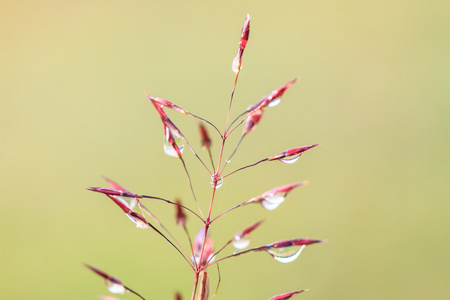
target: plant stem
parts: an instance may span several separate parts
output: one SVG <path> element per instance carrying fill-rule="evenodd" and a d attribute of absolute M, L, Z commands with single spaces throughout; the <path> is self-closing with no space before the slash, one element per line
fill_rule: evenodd
<path fill-rule="evenodd" d="M 202 211 L 198 202 L 193 188 L 192 183 L 189 172 L 188 171 L 184 160 L 181 156 L 180 159 L 183 165 L 183 167 L 187 176 L 190 188 L 196 204 L 202 217 L 203 220 L 204 218 L 204 216 Z"/>
<path fill-rule="evenodd" d="M 192 293 L 191 300 L 195 300 L 196 290 L 197 290 L 199 274 L 199 271 L 196 270 L 195 272 L 194 279 L 194 285 Z"/>
<path fill-rule="evenodd" d="M 253 164 L 248 165 L 240 168 L 222 177 L 225 178 L 241 170 L 251 167 L 255 166 L 259 164 L 268 160 L 268 158 L 264 158 L 266 159 L 263 159 Z"/>
<path fill-rule="evenodd" d="M 140 198 L 144 198 L 157 200 L 165 202 L 169 204 L 175 205 L 176 206 L 177 204 L 169 200 L 163 198 L 151 196 L 143 195 L 139 195 Z M 203 222 L 204 222 L 204 219 L 201 217 L 199 215 L 189 208 L 183 205 L 179 205 L 183 208 L 187 210 L 193 214 L 197 217 Z"/>

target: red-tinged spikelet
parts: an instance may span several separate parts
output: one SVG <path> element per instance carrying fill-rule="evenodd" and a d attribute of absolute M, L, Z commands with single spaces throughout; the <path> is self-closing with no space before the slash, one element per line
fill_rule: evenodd
<path fill-rule="evenodd" d="M 238 52 L 232 64 L 232 69 L 237 75 L 242 67 L 242 59 L 243 53 L 248 41 L 250 28 L 250 17 L 248 14 L 247 16 L 243 26 L 239 43 L 239 47 Z"/>
<path fill-rule="evenodd" d="M 203 124 L 200 124 L 199 128 L 200 130 L 201 140 L 201 144 L 203 148 L 207 150 L 210 149 L 212 142 L 209 136 L 208 132 Z"/>
<path fill-rule="evenodd" d="M 181 202 L 178 198 L 176 201 L 176 222 L 178 226 L 183 226 L 183 228 L 186 224 L 187 217 L 181 204 Z"/>
<path fill-rule="evenodd" d="M 301 290 L 299 291 L 291 292 L 283 294 L 278 295 L 271 298 L 268 300 L 286 300 L 292 297 L 293 296 L 306 291 L 308 290 Z"/>

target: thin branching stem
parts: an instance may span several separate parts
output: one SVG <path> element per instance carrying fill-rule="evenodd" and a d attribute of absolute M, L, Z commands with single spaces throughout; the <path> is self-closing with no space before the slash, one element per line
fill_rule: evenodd
<path fill-rule="evenodd" d="M 176 203 L 166 199 L 159 197 L 143 195 L 139 195 L 140 198 L 143 198 L 156 200 L 165 202 L 172 205 L 177 205 Z M 198 215 L 198 214 L 188 207 L 184 206 L 185 205 L 180 204 L 180 206 L 190 212 L 197 217 L 203 222 L 204 220 L 203 218 Z"/>
<path fill-rule="evenodd" d="M 210 160 L 213 170 L 214 174 L 216 172 L 214 163 L 212 155 L 211 150 L 209 147 L 208 150 Z"/>
<path fill-rule="evenodd" d="M 206 264 L 207 264 L 217 255 L 228 246 L 232 243 L 233 239 L 230 239 L 224 246 L 214 253 L 211 257 L 207 262 Z"/>
<path fill-rule="evenodd" d="M 238 127 L 247 119 L 253 114 L 257 112 L 260 108 L 261 110 L 263 106 L 259 105 L 257 107 L 250 110 L 248 109 L 244 112 L 239 115 L 233 122 L 229 127 L 226 132 L 227 132 L 227 135 L 224 137 L 227 137 Z M 230 130 L 231 127 L 233 123 L 237 121 L 242 115 L 246 114 L 247 112 L 247 116 L 243 118 Z"/>
<path fill-rule="evenodd" d="M 213 190 L 210 203 L 208 213 L 207 222 L 209 222 L 212 210 L 212 208 L 215 196 L 216 189 L 217 185 L 217 181 L 215 180 L 213 184 Z"/>
<path fill-rule="evenodd" d="M 232 129 L 227 131 L 227 137 L 237 128 L 250 116 L 250 114 L 248 115 L 240 121 L 239 122 L 239 123 L 235 125 Z"/>
<path fill-rule="evenodd" d="M 190 149 L 191 151 L 194 155 L 201 163 L 206 169 L 210 174 L 211 175 L 212 173 L 203 161 L 195 151 L 186 138 L 183 135 L 184 140 L 185 140 L 187 145 Z"/>
<path fill-rule="evenodd" d="M 233 157 L 237 150 L 243 139 L 246 135 L 246 133 L 243 133 L 240 138 L 235 147 L 233 152 L 232 153 L 226 160 L 222 169 L 220 172 L 222 174 L 224 172 L 225 168 L 230 161 L 232 157 Z"/>
<path fill-rule="evenodd" d="M 199 272 L 197 271 L 195 271 L 194 278 L 194 283 L 193 290 L 191 298 L 191 300 L 195 300 L 195 297 L 197 290 L 199 276 Z"/>
<path fill-rule="evenodd" d="M 193 247 L 192 240 L 189 233 L 187 228 L 186 225 L 183 225 L 183 228 L 187 236 L 189 243 L 191 251 L 192 257 L 194 257 Z M 193 259 L 193 263 L 195 267 L 196 269 L 197 267 L 197 265 L 195 259 Z"/>
<path fill-rule="evenodd" d="M 268 160 L 268 158 L 264 158 L 266 159 L 263 159 L 253 164 L 242 167 L 222 177 L 225 178 L 237 172 L 247 168 L 255 166 L 259 164 Z"/>
<path fill-rule="evenodd" d="M 134 294 L 143 300 L 145 300 L 145 298 L 133 290 L 129 288 L 126 286 L 124 286 L 125 289 L 133 294 Z"/>
<path fill-rule="evenodd" d="M 154 226 L 149 222 L 147 220 L 147 224 L 155 231 L 160 235 L 171 245 L 175 248 L 186 261 L 190 266 L 193 270 L 195 270 L 194 267 L 190 261 L 176 245 L 162 233 Z"/>
<path fill-rule="evenodd" d="M 208 232 L 209 226 L 205 224 L 204 236 L 202 245 L 201 252 L 199 258 L 198 269 L 200 270 L 202 266 L 203 257 L 204 253 L 204 250 L 206 243 Z"/>
<path fill-rule="evenodd" d="M 253 248 L 249 249 L 226 256 L 208 265 L 208 267 L 209 267 L 213 265 L 217 264 L 222 261 L 226 259 L 239 256 L 243 254 L 250 253 L 250 252 L 263 251 L 270 247 L 256 247 L 258 248 Z"/>
<path fill-rule="evenodd" d="M 235 79 L 232 91 L 230 98 L 229 106 L 227 114 L 226 122 L 225 127 L 224 137 L 228 136 L 227 135 L 227 129 L 229 121 L 229 118 L 231 110 L 233 100 L 236 87 L 239 74 L 239 71 L 238 71 L 235 76 Z"/>
<path fill-rule="evenodd" d="M 217 173 L 220 170 L 223 154 L 226 138 L 224 136 L 224 139 L 222 141 L 219 157 L 218 163 L 217 166 Z"/>
<path fill-rule="evenodd" d="M 139 203 L 139 207 L 145 211 L 157 223 L 175 242 L 178 246 L 184 253 L 187 258 L 188 256 L 188 255 L 186 251 L 179 241 L 174 237 L 171 233 L 162 223 L 148 208 L 143 205 Z"/>
<path fill-rule="evenodd" d="M 214 128 L 219 134 L 221 138 L 223 137 L 222 133 L 220 131 L 214 124 L 209 121 L 205 119 L 195 115 L 189 112 L 187 112 L 188 114 L 189 115 L 208 124 Z"/>
<path fill-rule="evenodd" d="M 228 132 L 233 124 L 241 117 L 247 113 L 251 111 L 247 109 L 247 110 L 238 115 L 230 124 L 227 129 L 227 133 Z M 244 119 L 245 121 L 245 118 Z"/>
<path fill-rule="evenodd" d="M 185 163 L 184 159 L 181 156 L 180 159 L 183 165 L 183 167 L 187 176 L 190 188 L 196 204 L 202 217 L 203 220 L 204 218 L 204 216 L 197 199 L 193 188 L 191 178 Z"/>
<path fill-rule="evenodd" d="M 213 222 L 220 217 L 229 212 L 230 212 L 230 211 L 245 205 L 250 203 L 252 203 L 247 200 L 247 201 L 240 203 L 239 204 L 232 207 L 228 209 L 221 213 L 211 220 L 211 224 Z"/>

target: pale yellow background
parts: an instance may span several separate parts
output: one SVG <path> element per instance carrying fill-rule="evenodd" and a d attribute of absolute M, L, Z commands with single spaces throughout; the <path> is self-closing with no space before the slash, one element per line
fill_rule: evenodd
<path fill-rule="evenodd" d="M 287 265 L 277 263 L 264 253 L 243 256 L 221 264 L 222 281 L 217 299 L 267 299 L 278 293 L 307 288 L 312 290 L 294 299 L 445 299 L 449 297 L 449 143 L 450 1 L 114 1 L 0 1 L 0 255 L 0 299 L 95 299 L 106 292 L 101 279 L 82 267 L 83 261 L 111 273 L 150 299 L 171 299 L 178 289 L 187 299 L 192 287 L 192 276 L 186 263 L 153 232 L 136 229 L 106 197 L 83 190 L 87 187 L 104 185 L 100 175 L 107 175 L 134 191 L 173 199 L 180 196 L 189 207 L 194 205 L 179 161 L 162 153 L 162 126 L 143 91 L 169 100 L 208 119 L 223 129 L 233 78 L 231 62 L 236 53 L 239 35 L 246 13 L 252 14 L 251 32 L 232 112 L 233 116 L 272 90 L 299 75 L 301 79 L 286 93 L 279 107 L 268 110 L 256 131 L 244 141 L 229 170 L 296 146 L 321 143 L 320 147 L 306 153 L 297 164 L 268 163 L 227 178 L 216 199 L 214 214 L 279 185 L 310 179 L 311 184 L 292 193 L 278 210 L 270 212 L 253 205 L 225 217 L 211 229 L 217 248 L 237 231 L 263 218 L 266 223 L 252 236 L 254 246 L 282 239 L 298 237 L 323 238 L 329 242 L 306 248 L 299 260 Z M 202 206 L 206 208 L 210 196 L 209 179 L 202 167 L 186 152 L 187 162 Z M 146 202 L 183 243 L 187 242 L 180 229 L 173 226 L 173 207 Z M 171 113 L 171 116 L 198 150 L 197 121 Z M 194 234 L 200 226 L 190 217 L 190 229 Z M 219 141 L 215 135 L 213 152 L 217 155 Z M 137 299 L 130 294 L 122 299 Z"/>

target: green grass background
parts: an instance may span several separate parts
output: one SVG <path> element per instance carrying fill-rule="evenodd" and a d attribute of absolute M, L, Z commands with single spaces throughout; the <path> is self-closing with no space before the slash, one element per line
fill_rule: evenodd
<path fill-rule="evenodd" d="M 116 276 L 149 299 L 171 299 L 178 289 L 187 299 L 192 287 L 192 275 L 184 261 L 153 232 L 136 229 L 106 197 L 83 190 L 90 186 L 105 186 L 100 175 L 109 176 L 133 191 L 170 198 L 180 197 L 189 207 L 194 205 L 179 161 L 163 154 L 161 123 L 143 91 L 171 101 L 223 127 L 234 75 L 230 64 L 236 53 L 240 30 L 247 13 L 251 13 L 251 32 L 233 108 L 233 116 L 297 75 L 301 78 L 285 95 L 280 105 L 267 111 L 259 127 L 243 143 L 229 170 L 293 147 L 321 142 L 321 146 L 306 153 L 297 164 L 267 163 L 227 178 L 218 194 L 214 208 L 215 213 L 279 185 L 309 179 L 311 184 L 292 193 L 281 207 L 271 213 L 255 205 L 225 216 L 211 231 L 217 248 L 236 232 L 255 221 L 265 219 L 264 225 L 252 235 L 254 246 L 286 238 L 303 237 L 327 239 L 327 243 L 308 247 L 296 262 L 282 265 L 261 252 L 221 263 L 222 281 L 217 299 L 267 299 L 282 292 L 310 288 L 297 299 L 447 299 L 450 274 L 449 208 L 450 79 L 450 1 L 110 1 L 4 1 L 0 1 L 0 227 L 1 299 L 92 299 L 107 293 L 102 280 L 81 266 L 84 261 Z M 208 175 L 187 151 L 185 156 L 202 206 L 206 209 L 210 194 Z M 151 202 L 147 205 L 186 243 L 181 230 L 173 225 L 173 208 Z M 197 121 L 180 115 L 170 114 L 193 144 L 198 146 Z M 189 229 L 195 234 L 200 224 L 190 217 Z M 215 135 L 213 151 L 217 154 L 219 141 Z M 121 299 L 135 299 L 132 294 Z M 228 144 L 230 152 L 235 139 Z"/>

